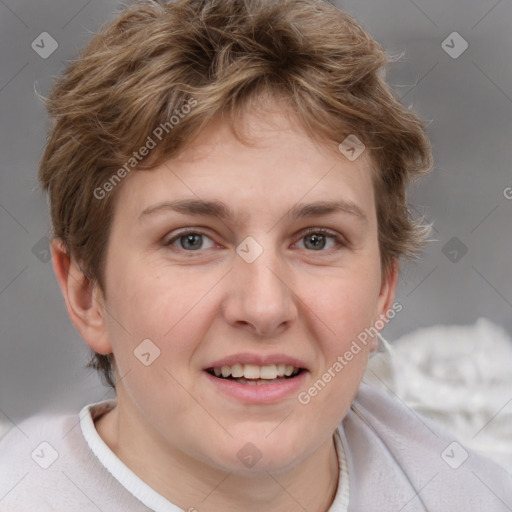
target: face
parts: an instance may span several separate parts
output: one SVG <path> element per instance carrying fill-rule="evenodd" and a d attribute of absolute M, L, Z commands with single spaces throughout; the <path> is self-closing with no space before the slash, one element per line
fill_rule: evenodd
<path fill-rule="evenodd" d="M 268 120 L 247 112 L 245 119 L 257 141 L 253 147 L 240 143 L 220 118 L 177 158 L 149 171 L 134 172 L 127 177 L 117 198 L 106 257 L 105 280 L 106 329 L 117 364 L 119 410 L 136 431 L 145 432 L 168 453 L 229 471 L 249 471 L 245 456 L 262 455 L 256 470 L 279 471 L 293 467 L 331 441 L 333 432 L 344 417 L 358 389 L 371 345 L 362 345 L 349 361 L 344 356 L 360 333 L 374 324 L 393 299 L 394 287 L 381 283 L 376 216 L 369 161 L 365 153 L 351 163 L 337 148 L 317 144 L 278 111 Z"/>

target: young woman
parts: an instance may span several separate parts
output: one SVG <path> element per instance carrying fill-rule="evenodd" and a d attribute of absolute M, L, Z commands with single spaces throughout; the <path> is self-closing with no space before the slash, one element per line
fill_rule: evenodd
<path fill-rule="evenodd" d="M 504 470 L 460 445 L 431 422 L 411 412 L 396 399 L 361 384 L 368 357 L 378 346 L 378 334 L 393 310 L 400 258 L 416 256 L 429 230 L 408 214 L 405 191 L 410 180 L 429 171 L 432 160 L 427 134 L 420 119 L 396 100 L 384 81 L 385 51 L 350 17 L 324 1 L 181 0 L 174 3 L 136 2 L 103 28 L 57 81 L 46 105 L 54 124 L 40 167 L 40 180 L 50 199 L 54 235 L 52 245 L 53 264 L 71 320 L 94 353 L 92 364 L 116 390 L 117 399 L 88 405 L 77 415 L 29 418 L 0 441 L 0 510 L 200 511 L 291 511 L 326 512 L 511 510 L 512 484 Z"/>

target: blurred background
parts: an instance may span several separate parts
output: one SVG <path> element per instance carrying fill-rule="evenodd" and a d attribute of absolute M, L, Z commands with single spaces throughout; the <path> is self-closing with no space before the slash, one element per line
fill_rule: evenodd
<path fill-rule="evenodd" d="M 397 297 L 403 308 L 382 332 L 391 345 L 410 333 L 439 326 L 473 326 L 483 316 L 508 334 L 512 333 L 512 274 L 510 270 L 512 247 L 512 2 L 505 0 L 349 0 L 335 3 L 359 20 L 390 54 L 403 56 L 388 69 L 388 79 L 402 102 L 416 111 L 429 125 L 435 160 L 433 173 L 409 189 L 410 208 L 433 223 L 435 240 L 427 246 L 421 260 L 403 265 Z M 36 174 L 46 137 L 48 125 L 43 105 L 34 91 L 46 96 L 54 79 L 105 21 L 113 17 L 122 4 L 113 0 L 0 0 L 0 149 L 1 153 L 0 210 L 0 422 L 13 423 L 40 411 L 79 411 L 83 405 L 114 396 L 93 371 L 84 369 L 90 351 L 69 320 L 52 267 L 48 245 L 49 215 L 46 199 L 39 190 Z M 503 356 L 489 353 L 497 362 Z M 499 399 L 510 408 L 505 395 Z"/>

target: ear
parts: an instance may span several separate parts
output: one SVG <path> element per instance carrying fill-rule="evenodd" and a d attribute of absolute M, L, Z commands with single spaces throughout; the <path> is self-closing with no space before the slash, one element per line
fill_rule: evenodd
<path fill-rule="evenodd" d="M 112 352 L 112 347 L 108 337 L 106 318 L 106 309 L 103 294 L 97 283 L 92 283 L 90 279 L 86 277 L 76 262 L 69 255 L 62 241 L 58 239 L 53 239 L 51 244 L 52 260 L 55 273 L 64 297 L 69 317 L 87 344 L 95 351 L 102 354 L 108 354 Z"/>
<path fill-rule="evenodd" d="M 387 323 L 387 313 L 391 310 L 394 303 L 395 295 L 398 282 L 399 271 L 398 268 L 398 263 L 397 259 L 394 259 L 387 275 L 383 278 L 377 304 L 376 314 L 374 320 L 374 325 L 378 322 L 378 326 L 382 322 Z M 377 350 L 378 346 L 378 338 L 374 337 L 371 344 L 371 352 Z"/>

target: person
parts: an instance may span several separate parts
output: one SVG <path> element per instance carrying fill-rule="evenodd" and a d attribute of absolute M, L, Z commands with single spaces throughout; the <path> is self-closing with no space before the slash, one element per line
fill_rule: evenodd
<path fill-rule="evenodd" d="M 53 127 L 38 171 L 42 186 L 49 195 L 53 229 L 52 260 L 71 320 L 93 353 L 90 365 L 115 389 L 117 398 L 87 405 L 77 414 L 31 416 L 0 440 L 0 511 L 55 510 L 152 511 L 291 511 L 326 512 L 511 510 L 512 479 L 501 467 L 461 445 L 434 423 L 412 412 L 394 397 L 361 383 L 369 355 L 378 349 L 379 332 L 400 307 L 395 300 L 400 258 L 416 258 L 429 235 L 428 225 L 410 215 L 405 188 L 414 179 L 429 172 L 433 162 L 427 130 L 417 115 L 399 103 L 385 82 L 386 52 L 354 19 L 328 2 L 317 0 L 180 0 L 170 3 L 139 0 L 126 7 L 97 34 L 57 80 L 46 103 Z"/>

